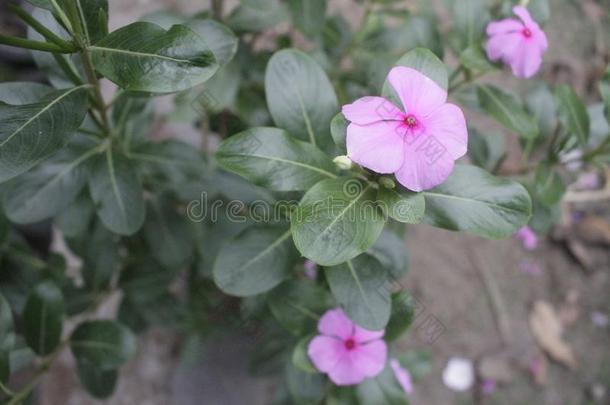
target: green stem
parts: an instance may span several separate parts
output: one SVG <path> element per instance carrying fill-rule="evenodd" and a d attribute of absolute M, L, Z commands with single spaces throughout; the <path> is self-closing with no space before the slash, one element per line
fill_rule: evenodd
<path fill-rule="evenodd" d="M 84 83 L 80 76 L 76 72 L 69 62 L 65 59 L 63 55 L 56 53 L 52 53 L 53 57 L 62 70 L 66 75 L 75 85 L 79 86 L 84 84 Z"/>
<path fill-rule="evenodd" d="M 53 9 L 53 10 L 65 27 L 70 34 L 73 34 L 73 29 L 72 25 L 64 12 L 59 6 L 56 1 L 57 0 L 49 0 L 52 5 Z"/>
<path fill-rule="evenodd" d="M 94 93 L 96 106 L 99 113 L 101 117 L 103 129 L 107 134 L 111 133 L 110 127 L 110 123 L 108 118 L 106 108 L 102 94 L 100 88 L 98 79 L 94 69 L 90 53 L 85 47 L 82 52 L 82 56 L 83 66 L 89 83 L 93 85 L 94 89 Z"/>
<path fill-rule="evenodd" d="M 31 40 L 17 37 L 2 35 L 0 33 L 0 44 L 5 45 L 22 48 L 43 51 L 47 52 L 62 53 L 72 53 L 76 51 L 76 48 L 68 49 L 64 48 L 52 43 Z"/>
<path fill-rule="evenodd" d="M 46 39 L 50 42 L 55 44 L 58 46 L 67 50 L 70 49 L 74 49 L 74 45 L 60 37 L 48 29 L 41 23 L 23 9 L 13 4 L 9 4 L 8 8 L 12 11 L 22 20 L 29 25 Z"/>
<path fill-rule="evenodd" d="M 12 397 L 16 394 L 6 386 L 0 381 L 0 390 L 6 394 L 4 395 L 10 396 L 8 397 Z"/>

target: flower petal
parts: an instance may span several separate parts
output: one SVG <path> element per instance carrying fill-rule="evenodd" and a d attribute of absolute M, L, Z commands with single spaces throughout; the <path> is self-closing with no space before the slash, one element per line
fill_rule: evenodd
<path fill-rule="evenodd" d="M 383 330 L 377 331 L 373 331 L 365 329 L 355 324 L 354 338 L 356 342 L 362 343 L 369 342 L 375 340 L 381 339 L 384 335 L 385 331 Z"/>
<path fill-rule="evenodd" d="M 468 132 L 465 118 L 463 112 L 459 107 L 453 104 L 447 103 L 438 109 L 432 114 L 426 118 L 423 124 L 427 135 L 430 135 L 440 142 L 450 155 L 455 159 L 462 157 L 467 152 L 468 136 Z"/>
<path fill-rule="evenodd" d="M 501 59 L 506 63 L 511 63 L 523 37 L 522 37 L 521 33 L 517 33 L 513 32 L 513 33 L 500 34 L 490 37 L 486 45 L 486 50 L 488 58 L 492 61 L 497 61 Z"/>
<path fill-rule="evenodd" d="M 384 369 L 387 358 L 387 344 L 382 340 L 376 340 L 363 345 L 358 345 L 357 348 L 349 353 L 353 367 L 361 372 L 365 377 L 375 377 Z"/>
<path fill-rule="evenodd" d="M 364 97 L 355 101 L 354 103 L 345 105 L 342 108 L 342 112 L 346 119 L 356 124 L 365 125 L 381 121 L 390 120 L 402 120 L 404 113 L 390 101 L 381 97 Z"/>
<path fill-rule="evenodd" d="M 538 27 L 538 24 L 532 19 L 530 14 L 528 10 L 524 7 L 520 6 L 514 6 L 512 10 L 514 14 L 518 16 L 528 28 L 535 27 L 533 26 Z"/>
<path fill-rule="evenodd" d="M 320 335 L 313 338 L 308 347 L 308 356 L 319 371 L 327 373 L 332 370 L 343 357 L 347 351 L 343 342 L 337 338 Z"/>
<path fill-rule="evenodd" d="M 318 323 L 318 329 L 320 333 L 324 335 L 337 337 L 341 339 L 345 339 L 351 337 L 353 333 L 354 324 L 346 315 L 342 309 L 337 308 L 326 312 L 320 319 Z"/>
<path fill-rule="evenodd" d="M 351 358 L 350 354 L 346 354 L 336 365 L 333 369 L 328 372 L 328 376 L 334 384 L 342 386 L 359 384 L 367 377 L 360 369 L 356 367 Z"/>
<path fill-rule="evenodd" d="M 444 182 L 453 170 L 454 164 L 454 158 L 440 142 L 433 136 L 425 134 L 421 136 L 412 143 L 405 146 L 405 158 L 403 166 L 395 173 L 397 180 L 404 186 L 410 190 L 418 192 L 424 190 L 430 189 Z"/>
<path fill-rule="evenodd" d="M 379 173 L 393 173 L 402 165 L 404 156 L 403 137 L 403 123 L 395 121 L 380 121 L 373 124 L 363 126 L 353 123 L 348 126 L 346 141 L 348 157 L 357 163 L 367 168 Z"/>
<path fill-rule="evenodd" d="M 402 66 L 398 66 L 391 69 L 388 76 L 388 80 L 398 95 L 402 103 L 406 113 L 414 115 L 418 117 L 426 115 L 444 103 L 447 98 L 447 92 L 431 79 L 414 69 Z"/>
<path fill-rule="evenodd" d="M 511 33 L 515 32 L 519 32 L 523 30 L 524 26 L 522 22 L 515 19 L 505 19 L 498 21 L 489 23 L 486 29 L 487 34 L 490 36 L 501 34 Z"/>
<path fill-rule="evenodd" d="M 397 359 L 390 359 L 390 365 L 393 371 L 395 377 L 407 395 L 413 393 L 413 385 L 411 375 L 407 369 L 403 368 L 400 364 Z"/>
<path fill-rule="evenodd" d="M 535 75 L 540 68 L 542 61 L 542 56 L 540 51 L 535 43 L 523 43 L 515 53 L 510 62 L 511 69 L 514 75 L 521 78 L 529 78 Z"/>

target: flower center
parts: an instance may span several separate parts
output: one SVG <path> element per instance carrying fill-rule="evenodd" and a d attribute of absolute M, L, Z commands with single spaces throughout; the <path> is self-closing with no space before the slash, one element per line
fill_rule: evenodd
<path fill-rule="evenodd" d="M 527 38 L 528 38 L 532 37 L 532 33 L 530 29 L 528 28 L 524 28 L 522 31 L 522 35 Z"/>
<path fill-rule="evenodd" d="M 404 120 L 404 123 L 410 128 L 414 128 L 418 126 L 418 122 L 416 118 L 412 115 L 408 115 Z"/>
<path fill-rule="evenodd" d="M 352 338 L 348 338 L 344 343 L 346 349 L 348 350 L 352 350 L 355 348 L 356 344 L 356 343 Z"/>

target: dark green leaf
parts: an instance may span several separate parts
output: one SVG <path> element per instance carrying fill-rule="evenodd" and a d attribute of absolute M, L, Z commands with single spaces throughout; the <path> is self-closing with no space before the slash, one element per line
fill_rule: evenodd
<path fill-rule="evenodd" d="M 289 392 L 295 404 L 315 404 L 320 403 L 324 396 L 326 388 L 325 379 L 321 374 L 316 374 L 308 373 L 296 367 L 289 361 L 286 365 L 286 380 Z"/>
<path fill-rule="evenodd" d="M 59 213 L 55 218 L 55 222 L 65 236 L 69 238 L 73 238 L 83 234 L 87 229 L 90 222 L 94 214 L 95 208 L 87 191 L 79 196 L 64 210 Z"/>
<path fill-rule="evenodd" d="M 384 329 L 388 322 L 391 310 L 391 301 L 390 297 L 391 287 L 390 274 L 382 268 L 381 263 L 371 255 L 365 254 L 343 264 L 325 269 L 325 275 L 333 295 L 338 303 L 345 311 L 349 318 L 356 323 L 366 329 L 373 330 L 379 330 Z"/>
<path fill-rule="evenodd" d="M 291 11 L 294 24 L 296 28 L 312 39 L 322 34 L 325 21 L 326 5 L 326 0 L 289 0 L 288 3 Z"/>
<path fill-rule="evenodd" d="M 535 175 L 535 184 L 537 197 L 540 202 L 548 206 L 552 206 L 560 201 L 564 194 L 566 189 L 566 187 L 561 177 L 557 172 L 547 165 L 541 163 L 536 170 Z"/>
<path fill-rule="evenodd" d="M 481 134 L 472 128 L 469 129 L 468 146 L 468 154 L 473 164 L 493 173 L 499 168 L 506 155 L 506 148 L 503 134 L 496 132 Z"/>
<path fill-rule="evenodd" d="M 531 139 L 538 136 L 538 129 L 536 121 L 528 114 L 524 110 L 519 100 L 516 96 L 498 88 L 490 85 L 482 85 L 478 87 L 478 96 L 479 102 L 483 110 L 492 117 L 507 128 L 525 139 Z"/>
<path fill-rule="evenodd" d="M 321 180 L 337 177 L 334 173 L 334 165 L 329 157 L 313 145 L 294 139 L 284 131 L 276 128 L 254 128 L 230 137 L 221 144 L 216 154 L 216 158 L 221 166 L 227 170 L 238 174 L 258 185 L 277 191 L 289 191 L 306 190 Z"/>
<path fill-rule="evenodd" d="M 508 237 L 527 223 L 531 215 L 532 208 L 529 194 L 523 186 L 514 181 L 495 177 L 484 171 L 474 166 L 457 165 L 445 183 L 429 191 L 424 192 L 426 200 L 426 213 L 425 222 L 434 226 L 456 231 L 464 231 L 488 238 L 495 239 Z"/>
<path fill-rule="evenodd" d="M 80 324 L 72 334 L 70 338 L 70 346 L 73 354 L 79 362 L 88 362 L 94 364 L 98 370 L 107 371 L 116 369 L 132 358 L 136 352 L 136 337 L 131 331 L 120 323 L 108 320 L 96 320 L 94 321 L 86 321 Z"/>
<path fill-rule="evenodd" d="M 289 331 L 298 336 L 302 335 L 308 331 L 313 331 L 318 320 L 324 310 L 331 306 L 325 290 L 316 285 L 313 281 L 307 280 L 292 280 L 281 284 L 271 291 L 268 295 L 268 304 L 272 313 L 279 323 Z"/>
<path fill-rule="evenodd" d="M 158 93 L 169 93 L 191 88 L 208 80 L 219 68 L 213 53 L 201 37 L 187 26 L 175 25 L 167 31 L 152 23 L 136 22 L 121 28 L 113 32 L 88 49 L 92 52 L 95 69 L 122 88 L 128 90 Z"/>
<path fill-rule="evenodd" d="M 1 102 L 11 105 L 18 105 L 31 104 L 35 103 L 54 90 L 52 87 L 42 84 L 34 82 L 4 82 L 0 84 L 0 102 Z"/>
<path fill-rule="evenodd" d="M 83 121 L 87 110 L 87 87 L 82 86 L 63 91 L 57 91 L 49 93 L 37 102 L 33 103 L 14 106 L 0 103 L 0 120 L 3 124 L 0 128 L 0 181 L 4 181 L 14 177 L 28 170 L 63 147 Z"/>
<path fill-rule="evenodd" d="M 89 148 L 81 147 L 71 147 L 63 150 L 46 162 L 38 166 L 33 170 L 20 176 L 9 183 L 7 190 L 3 197 L 3 203 L 7 216 L 14 222 L 22 224 L 35 223 L 54 216 L 67 208 L 74 200 L 85 186 L 87 179 L 87 174 L 83 163 L 102 151 L 97 145 Z"/>
<path fill-rule="evenodd" d="M 216 59 L 217 63 L 221 66 L 226 65 L 234 56 L 237 50 L 238 44 L 238 39 L 232 31 L 224 25 L 214 20 L 208 19 L 195 19 L 188 22 L 186 25 L 198 34 L 208 44 Z"/>
<path fill-rule="evenodd" d="M 0 294 L 0 352 L 5 352 L 11 349 L 13 344 L 14 338 L 13 332 L 14 328 L 12 312 L 11 308 L 4 296 Z"/>
<path fill-rule="evenodd" d="M 43 282 L 32 289 L 27 299 L 23 313 L 24 325 L 24 335 L 28 346 L 34 350 L 38 355 L 46 355 L 54 351 L 58 345 L 61 337 L 64 313 L 64 300 L 61 292 L 52 282 Z"/>
<path fill-rule="evenodd" d="M 87 38 L 88 42 L 93 44 L 97 42 L 108 34 L 108 0 L 77 0 L 76 2 L 79 12 L 82 16 L 84 24 L 84 31 Z"/>
<path fill-rule="evenodd" d="M 109 397 L 113 394 L 116 384 L 118 378 L 118 374 L 117 370 L 100 370 L 93 364 L 89 362 L 83 361 L 77 363 L 79 380 L 88 393 L 98 399 L 104 399 Z"/>
<path fill-rule="evenodd" d="M 377 199 L 383 211 L 391 218 L 399 222 L 415 224 L 420 223 L 423 219 L 425 211 L 425 201 L 424 196 L 420 193 L 414 193 L 407 190 L 399 189 L 389 189 L 381 186 L 377 195 Z"/>
<path fill-rule="evenodd" d="M 296 261 L 297 256 L 290 238 L 290 231 L 282 227 L 262 226 L 252 226 L 227 243 L 221 250 L 215 262 L 213 270 L 214 280 L 218 287 L 228 294 L 238 296 L 247 296 L 259 294 L 270 290 L 290 276 Z"/>
<path fill-rule="evenodd" d="M 357 386 L 357 395 L 361 404 L 373 404 L 396 405 L 408 405 L 407 395 L 400 385 L 394 374 L 389 364 L 387 364 L 384 370 L 376 378 L 367 379 L 362 383 Z"/>
<path fill-rule="evenodd" d="M 142 187 L 133 167 L 127 159 L 109 147 L 105 154 L 94 161 L 89 174 L 89 187 L 93 200 L 97 207 L 97 214 L 107 228 L 116 233 L 124 235 L 130 235 L 136 232 L 143 224 L 145 217 L 145 207 Z"/>
<path fill-rule="evenodd" d="M 308 373 L 317 373 L 319 372 L 313 364 L 310 359 L 308 353 L 308 346 L 313 336 L 306 336 L 300 340 L 295 347 L 293 352 L 292 359 L 292 364 L 297 368 Z"/>
<path fill-rule="evenodd" d="M 265 87 L 268 106 L 273 119 L 277 126 L 287 130 L 290 134 L 319 146 L 321 149 L 328 150 L 332 145 L 332 140 L 330 134 L 330 123 L 332 119 L 339 110 L 338 102 L 333 88 L 327 76 L 320 66 L 306 54 L 294 49 L 288 49 L 276 52 L 267 65 L 265 77 Z"/>
<path fill-rule="evenodd" d="M 260 31 L 276 25 L 289 18 L 289 12 L 285 4 L 277 0 L 242 0 L 239 6 L 235 8 L 227 20 L 227 24 L 233 29 L 237 31 Z"/>
<path fill-rule="evenodd" d="M 389 271 L 393 279 L 392 282 L 399 282 L 406 274 L 408 270 L 409 258 L 407 248 L 405 241 L 393 232 L 385 229 L 373 246 L 367 252 L 377 258 L 382 265 L 383 269 Z"/>
<path fill-rule="evenodd" d="M 342 113 L 338 113 L 331 121 L 331 135 L 335 144 L 339 147 L 342 152 L 346 151 L 346 143 L 347 127 L 349 123 L 343 115 Z"/>
<path fill-rule="evenodd" d="M 537 86 L 527 94 L 525 101 L 526 107 L 529 113 L 532 114 L 537 121 L 540 134 L 545 137 L 549 136 L 555 131 L 557 124 L 557 114 L 554 97 L 548 86 L 543 84 Z"/>
<path fill-rule="evenodd" d="M 447 68 L 437 56 L 429 50 L 424 48 L 417 48 L 408 52 L 399 59 L 393 66 L 404 66 L 412 68 L 420 72 L 437 83 L 442 88 L 447 90 L 448 86 L 448 79 Z M 387 96 L 394 91 L 387 80 L 383 88 L 383 95 Z"/>
<path fill-rule="evenodd" d="M 82 274 L 87 288 L 93 291 L 101 291 L 107 287 L 119 265 L 119 252 L 118 237 L 112 233 L 98 221 L 97 221 L 88 236 L 83 257 L 84 261 L 83 272 Z"/>
<path fill-rule="evenodd" d="M 392 294 L 392 308 L 389 322 L 386 328 L 384 338 L 388 341 L 394 341 L 402 336 L 412 323 L 416 315 L 416 304 L 408 293 L 404 291 L 402 291 Z"/>
<path fill-rule="evenodd" d="M 345 262 L 364 252 L 376 241 L 382 230 L 385 222 L 383 213 L 375 201 L 375 191 L 372 185 L 356 179 L 343 178 L 322 181 L 311 188 L 304 196 L 298 206 L 291 214 L 291 229 L 296 247 L 302 255 L 321 265 L 330 266 Z"/>
<path fill-rule="evenodd" d="M 0 383 L 5 384 L 8 382 L 11 374 L 10 353 L 7 351 L 0 351 Z"/>
<path fill-rule="evenodd" d="M 555 97 L 560 121 L 567 130 L 572 134 L 576 136 L 581 146 L 585 146 L 588 140 L 590 128 L 590 123 L 586 108 L 583 102 L 571 87 L 566 85 L 560 85 L 555 92 Z"/>

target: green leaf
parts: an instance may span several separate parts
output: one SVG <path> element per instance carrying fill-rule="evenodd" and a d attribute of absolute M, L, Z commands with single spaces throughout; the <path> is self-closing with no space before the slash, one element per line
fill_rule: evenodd
<path fill-rule="evenodd" d="M 330 134 L 330 123 L 332 119 L 339 110 L 338 101 L 331 83 L 323 70 L 312 58 L 300 51 L 293 49 L 287 49 L 275 53 L 267 65 L 265 76 L 265 88 L 268 106 L 272 117 L 277 126 L 286 130 L 291 134 L 303 140 L 308 141 L 327 151 L 332 145 L 332 140 Z"/>
<path fill-rule="evenodd" d="M 300 336 L 309 331 L 314 331 L 319 318 L 322 314 L 330 305 L 329 298 L 325 290 L 316 285 L 312 280 L 290 280 L 279 285 L 268 294 L 267 301 L 272 314 L 275 318 L 282 326 L 295 335 Z"/>
<path fill-rule="evenodd" d="M 48 94 L 54 91 L 52 87 L 42 84 L 34 82 L 4 82 L 0 84 L 0 102 L 1 102 L 11 105 L 17 105 L 32 104 L 37 102 Z"/>
<path fill-rule="evenodd" d="M 78 362 L 88 362 L 94 364 L 98 370 L 107 371 L 116 369 L 132 358 L 136 352 L 136 337 L 130 330 L 118 322 L 107 320 L 83 321 L 70 336 L 70 346 L 73 354 Z"/>
<path fill-rule="evenodd" d="M 24 335 L 28 346 L 34 350 L 38 355 L 46 355 L 54 351 L 60 341 L 62 331 L 64 312 L 64 300 L 61 292 L 52 282 L 43 282 L 32 289 L 29 294 L 23 311 L 24 327 Z"/>
<path fill-rule="evenodd" d="M 326 0 L 289 0 L 288 2 L 292 15 L 294 26 L 307 36 L 311 38 L 314 38 L 322 34 L 325 22 L 326 6 Z"/>
<path fill-rule="evenodd" d="M 55 223 L 66 237 L 73 238 L 83 234 L 87 229 L 90 222 L 94 214 L 95 209 L 88 192 L 84 192 L 55 217 Z"/>
<path fill-rule="evenodd" d="M 408 400 L 405 392 L 400 385 L 388 363 L 383 370 L 376 378 L 367 379 L 356 387 L 358 398 L 361 404 L 373 404 L 396 405 L 408 405 Z"/>
<path fill-rule="evenodd" d="M 486 2 L 485 0 L 461 0 L 463 1 L 452 2 L 453 25 L 453 29 L 457 37 L 457 45 L 460 50 L 465 49 L 472 45 L 476 45 L 480 43 L 485 34 L 485 29 L 490 18 Z"/>
<path fill-rule="evenodd" d="M 365 329 L 374 330 L 384 329 L 390 319 L 391 305 L 390 293 L 391 285 L 388 272 L 383 269 L 381 263 L 372 255 L 364 254 L 341 265 L 325 268 L 325 275 L 333 295 L 339 305 L 343 308 L 350 319 Z"/>
<path fill-rule="evenodd" d="M 147 211 L 149 217 L 145 223 L 143 231 L 150 250 L 150 254 L 154 257 L 164 266 L 168 269 L 178 269 L 185 265 L 193 255 L 193 246 L 188 219 L 185 215 L 179 215 L 169 201 L 165 201 L 157 199 L 150 199 Z"/>
<path fill-rule="evenodd" d="M 375 191 L 372 185 L 353 178 L 339 178 L 325 180 L 314 185 L 304 196 L 298 206 L 291 214 L 291 229 L 294 241 L 297 248 L 303 256 L 323 266 L 332 266 L 353 258 L 364 252 L 376 241 L 382 230 L 385 222 L 383 213 L 375 201 Z"/>
<path fill-rule="evenodd" d="M 590 123 L 585 104 L 582 101 L 571 87 L 567 85 L 562 85 L 556 88 L 555 95 L 559 117 L 562 124 L 570 133 L 576 136 L 581 146 L 585 146 L 588 140 L 590 128 Z"/>
<path fill-rule="evenodd" d="M 66 148 L 46 162 L 38 166 L 33 170 L 18 177 L 8 184 L 7 191 L 3 197 L 3 204 L 7 215 L 13 222 L 22 224 L 35 223 L 52 217 L 64 210 L 71 204 L 85 186 L 87 179 L 87 174 L 83 163 L 100 152 L 99 146 L 86 148 L 80 146 Z"/>
<path fill-rule="evenodd" d="M 527 111 L 533 115 L 538 124 L 541 136 L 548 137 L 555 131 L 557 124 L 557 114 L 555 102 L 553 95 L 549 88 L 546 84 L 541 84 L 534 87 L 527 95 L 525 101 Z"/>
<path fill-rule="evenodd" d="M 383 269 L 388 270 L 393 279 L 393 282 L 398 282 L 407 274 L 409 261 L 408 253 L 405 241 L 393 232 L 385 229 L 373 246 L 369 249 L 368 253 L 374 256 L 382 265 Z"/>
<path fill-rule="evenodd" d="M 540 164 L 537 168 L 535 174 L 535 187 L 537 198 L 543 205 L 552 206 L 558 203 L 561 199 L 566 191 L 566 187 L 559 173 L 550 166 L 545 164 Z"/>
<path fill-rule="evenodd" d="M 325 379 L 322 374 L 314 374 L 306 372 L 296 367 L 289 361 L 286 365 L 286 383 L 291 396 L 295 404 L 318 404 L 324 397 L 326 389 Z"/>
<path fill-rule="evenodd" d="M 524 110 L 520 102 L 516 96 L 498 88 L 490 85 L 480 85 L 477 92 L 480 105 L 485 112 L 507 128 L 525 139 L 531 139 L 538 136 L 538 129 L 536 121 Z"/>
<path fill-rule="evenodd" d="M 237 52 L 238 44 L 238 39 L 230 29 L 224 25 L 214 20 L 208 19 L 194 19 L 185 24 L 199 35 L 209 46 L 215 57 L 217 62 L 220 66 L 224 66 L 231 61 Z"/>
<path fill-rule="evenodd" d="M 607 80 L 602 81 L 599 85 L 599 89 L 604 105 L 604 111 L 607 122 L 610 123 L 610 67 L 607 74 Z"/>
<path fill-rule="evenodd" d="M 123 89 L 135 91 L 158 93 L 171 93 L 191 88 L 208 80 L 219 69 L 214 55 L 204 40 L 190 28 L 182 25 L 175 25 L 167 31 L 155 24 L 144 22 L 136 22 L 121 28 L 113 32 L 89 48 L 93 56 L 93 62 L 96 70 Z"/>
<path fill-rule="evenodd" d="M 77 363 L 77 369 L 80 382 L 90 395 L 98 399 L 104 399 L 110 397 L 113 393 L 115 389 L 118 376 L 117 370 L 99 370 L 93 363 L 82 361 Z"/>
<path fill-rule="evenodd" d="M 97 214 L 108 229 L 122 235 L 130 235 L 136 232 L 143 224 L 145 217 L 145 207 L 142 187 L 133 167 L 127 159 L 109 147 L 105 154 L 94 161 L 89 174 L 89 187 L 92 198 L 97 207 Z"/>
<path fill-rule="evenodd" d="M 423 219 L 425 211 L 425 199 L 421 193 L 415 193 L 402 189 L 389 189 L 381 186 L 377 195 L 377 199 L 384 212 L 391 218 L 400 222 L 414 224 L 420 223 Z"/>
<path fill-rule="evenodd" d="M 0 351 L 0 383 L 7 384 L 10 378 L 11 373 L 10 354 L 8 351 Z"/>
<path fill-rule="evenodd" d="M 84 248 L 83 256 L 84 262 L 82 274 L 85 282 L 85 286 L 90 290 L 96 292 L 100 292 L 107 288 L 111 280 L 119 265 L 119 253 L 118 236 L 109 231 L 101 222 L 96 221 L 87 239 L 87 243 Z"/>
<path fill-rule="evenodd" d="M 311 144 L 296 140 L 283 130 L 275 128 L 253 128 L 228 138 L 221 144 L 216 154 L 219 164 L 225 169 L 240 175 L 258 185 L 277 191 L 295 191 L 308 189 L 319 181 L 337 177 L 334 173 L 334 164 L 328 156 Z"/>
<path fill-rule="evenodd" d="M 74 132 L 81 125 L 87 110 L 87 86 L 81 86 L 63 91 L 56 91 L 49 93 L 37 102 L 33 103 L 14 106 L 0 103 L 0 120 L 3 124 L 0 128 L 0 181 L 6 181 L 28 170 L 60 149 L 63 148 Z"/>
<path fill-rule="evenodd" d="M 522 185 L 514 181 L 495 177 L 479 168 L 472 166 L 456 165 L 454 170 L 445 183 L 429 191 L 422 192 L 426 199 L 426 214 L 424 222 L 437 227 L 457 231 L 463 231 L 484 237 L 494 239 L 504 238 L 511 235 L 527 223 L 531 215 L 532 205 L 529 194 Z"/>
<path fill-rule="evenodd" d="M 77 0 L 76 3 L 79 13 L 81 13 L 84 24 L 84 31 L 87 38 L 88 42 L 94 44 L 100 40 L 108 34 L 108 0 Z"/>
<path fill-rule="evenodd" d="M 13 334 L 14 330 L 13 317 L 11 308 L 9 304 L 2 294 L 0 294 L 0 353 L 5 352 L 12 349 L 14 338 Z"/>
<path fill-rule="evenodd" d="M 214 281 L 221 290 L 228 294 L 238 296 L 250 296 L 269 291 L 291 275 L 297 256 L 290 238 L 290 231 L 282 227 L 266 226 L 262 225 L 248 228 L 230 241 L 220 250 L 213 269 Z"/>
<path fill-rule="evenodd" d="M 459 58 L 460 64 L 464 66 L 468 70 L 480 73 L 487 73 L 492 71 L 497 70 L 497 67 L 489 62 L 483 50 L 479 44 L 475 44 L 477 45 L 472 45 L 465 49 L 460 53 Z"/>
<path fill-rule="evenodd" d="M 331 122 L 331 135 L 335 144 L 335 145 L 339 147 L 341 151 L 346 152 L 346 143 L 347 127 L 349 123 L 343 115 L 342 113 L 337 113 Z"/>
<path fill-rule="evenodd" d="M 313 364 L 310 359 L 308 353 L 308 348 L 309 344 L 312 339 L 312 335 L 303 338 L 298 342 L 294 349 L 292 356 L 292 364 L 297 368 L 308 373 L 314 374 L 319 372 Z"/>
<path fill-rule="evenodd" d="M 550 18 L 550 6 L 548 0 L 531 0 L 527 7 L 531 15 L 534 20 L 541 24 L 546 23 Z"/>
<path fill-rule="evenodd" d="M 289 13 L 288 9 L 284 3 L 277 0 L 242 0 L 237 8 L 235 8 L 226 21 L 230 28 L 236 31 L 260 31 L 274 26 L 289 18 Z"/>
<path fill-rule="evenodd" d="M 401 366 L 408 370 L 411 375 L 413 382 L 416 383 L 423 378 L 430 374 L 433 370 L 433 356 L 429 351 L 415 350 L 409 350 L 398 355 L 397 358 Z"/>
<path fill-rule="evenodd" d="M 469 128 L 468 147 L 468 154 L 473 164 L 493 173 L 499 168 L 506 155 L 506 148 L 503 134 L 496 132 L 486 133 L 485 136 L 472 128 Z"/>
<path fill-rule="evenodd" d="M 389 321 L 385 331 L 384 339 L 390 342 L 400 338 L 412 323 L 416 315 L 416 304 L 410 294 L 404 291 L 400 291 L 392 294 L 392 308 Z"/>

